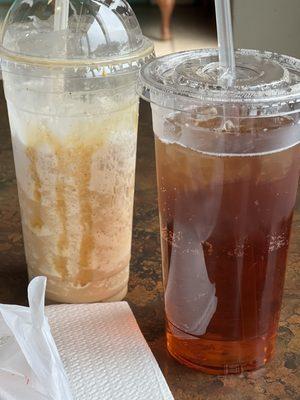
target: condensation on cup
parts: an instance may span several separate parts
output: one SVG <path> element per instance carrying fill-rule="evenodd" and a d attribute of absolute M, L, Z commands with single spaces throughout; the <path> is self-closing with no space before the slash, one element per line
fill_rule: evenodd
<path fill-rule="evenodd" d="M 57 29 L 54 1 L 33 2 L 17 0 L 9 11 L 3 31 L 0 50 L 2 61 L 2 71 L 12 137 L 25 248 L 29 277 L 44 275 L 48 277 L 47 296 L 51 300 L 65 302 L 83 302 L 120 300 L 126 295 L 130 260 L 138 114 L 138 97 L 135 89 L 138 70 L 142 64 L 153 56 L 153 47 L 150 41 L 143 36 L 133 11 L 125 1 L 88 1 L 70 0 L 66 29 Z"/>

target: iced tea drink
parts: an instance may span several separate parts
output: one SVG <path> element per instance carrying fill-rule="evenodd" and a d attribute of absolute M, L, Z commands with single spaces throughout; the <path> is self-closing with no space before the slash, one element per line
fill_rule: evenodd
<path fill-rule="evenodd" d="M 165 293 L 165 304 L 167 324 L 167 346 L 172 355 L 186 364 L 213 373 L 226 372 L 237 373 L 262 366 L 272 356 L 279 318 L 289 238 L 299 175 L 300 149 L 298 143 L 286 149 L 254 154 L 207 154 L 198 149 L 196 139 L 193 146 L 187 147 L 178 141 L 168 142 L 169 133 L 180 129 L 180 121 L 168 119 L 165 125 L 166 134 L 157 132 L 155 136 L 161 238 Z M 293 118 L 280 118 L 243 119 L 239 131 L 222 132 L 229 142 L 233 136 L 252 134 L 272 136 L 272 130 L 280 130 L 282 135 L 289 135 L 289 130 L 299 130 Z M 211 121 L 211 126 L 202 126 L 199 122 L 192 133 L 199 136 L 205 131 L 216 128 L 220 120 L 216 118 Z"/>
<path fill-rule="evenodd" d="M 158 194 L 167 333 L 167 347 L 172 356 L 184 364 L 202 371 L 215 374 L 242 373 L 263 366 L 273 355 L 282 297 L 290 232 L 298 185 L 300 162 L 300 116 L 299 109 L 300 87 L 300 61 L 284 56 L 248 50 L 236 51 L 237 74 L 232 86 L 222 85 L 216 49 L 174 54 L 152 61 L 142 69 L 140 89 L 142 96 L 151 102 L 155 140 Z"/>

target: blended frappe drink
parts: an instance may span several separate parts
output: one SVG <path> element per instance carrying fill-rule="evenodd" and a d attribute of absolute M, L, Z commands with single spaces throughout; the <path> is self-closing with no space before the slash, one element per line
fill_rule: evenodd
<path fill-rule="evenodd" d="M 96 3 L 84 2 L 82 6 L 71 1 L 67 31 L 53 31 L 54 17 L 51 13 L 51 3 L 45 2 L 42 14 L 28 19 L 28 13 L 34 15 L 36 8 L 32 4 L 20 21 L 20 11 L 24 5 L 21 1 L 12 6 L 2 38 L 3 77 L 11 129 L 27 264 L 30 278 L 39 275 L 48 276 L 47 297 L 53 301 L 74 302 L 109 301 L 122 299 L 127 294 L 131 241 L 138 114 L 138 98 L 135 91 L 136 78 L 139 65 L 152 54 L 152 45 L 142 35 L 135 16 L 127 3 L 117 4 Z M 107 12 L 113 18 L 115 25 L 107 18 Z M 91 17 L 91 6 L 98 17 Z"/>
<path fill-rule="evenodd" d="M 155 140 L 158 192 L 168 351 L 178 360 L 188 366 L 213 374 L 239 373 L 262 367 L 273 355 L 279 319 L 291 226 L 298 185 L 300 166 L 300 61 L 288 57 L 245 50 L 236 52 L 237 76 L 232 88 L 222 87 L 218 80 L 219 68 L 216 50 L 204 50 L 170 55 L 150 62 L 141 72 L 142 94 L 151 101 Z"/>
<path fill-rule="evenodd" d="M 137 124 L 138 111 L 136 101 L 125 109 L 88 118 L 78 117 L 72 119 L 60 118 L 57 129 L 27 114 L 15 112 L 14 105 L 8 100 L 13 145 L 25 247 L 29 276 L 45 275 L 48 277 L 47 296 L 57 301 L 66 295 L 66 301 L 75 302 L 93 301 L 97 295 L 109 300 L 125 297 L 127 289 L 131 243 Z"/>

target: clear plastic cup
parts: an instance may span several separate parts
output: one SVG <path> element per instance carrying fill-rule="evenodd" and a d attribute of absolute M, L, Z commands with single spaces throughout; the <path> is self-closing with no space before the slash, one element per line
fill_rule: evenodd
<path fill-rule="evenodd" d="M 139 66 L 153 56 L 153 47 L 150 41 L 143 36 L 133 11 L 126 1 L 70 0 L 68 25 L 66 30 L 54 30 L 54 1 L 29 1 L 17 0 L 10 10 L 3 28 L 0 51 L 5 92 L 11 129 L 27 264 L 30 278 L 39 275 L 47 275 L 47 298 L 61 302 L 87 302 L 120 300 L 126 295 L 131 247 L 133 202 L 138 114 L 138 98 L 135 87 Z"/>
<path fill-rule="evenodd" d="M 219 82 L 220 70 L 217 50 L 206 49 L 169 55 L 152 61 L 142 69 L 140 79 L 140 94 L 151 103 L 155 141 L 163 273 L 164 279 L 168 350 L 172 356 L 186 365 L 213 374 L 239 373 L 263 366 L 272 357 L 279 319 L 291 225 L 298 184 L 300 160 L 300 61 L 286 56 L 251 50 L 236 51 L 236 79 L 230 88 L 222 87 Z"/>

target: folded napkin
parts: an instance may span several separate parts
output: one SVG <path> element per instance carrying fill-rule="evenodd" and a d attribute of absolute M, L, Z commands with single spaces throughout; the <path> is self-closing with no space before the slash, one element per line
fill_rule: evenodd
<path fill-rule="evenodd" d="M 46 319 L 42 317 L 43 307 L 39 306 L 39 300 L 33 305 L 33 289 L 31 293 L 31 307 L 10 306 L 0 305 L 0 312 L 3 316 L 3 320 L 0 319 L 0 400 L 66 400 L 70 399 L 77 400 L 173 400 L 172 395 L 155 359 L 148 346 L 137 324 L 129 305 L 125 302 L 71 305 L 52 305 L 45 308 Z M 41 287 L 46 283 L 37 277 L 30 285 L 36 285 L 42 300 Z M 64 394 L 53 394 L 55 390 L 65 390 Z M 7 386 L 1 387 L 1 379 Z M 45 384 L 45 374 L 49 376 Z M 6 359 L 1 358 L 5 352 Z M 1 341 L 1 335 L 6 337 Z M 2 323 L 6 321 L 8 325 Z"/>
<path fill-rule="evenodd" d="M 65 368 L 75 400 L 168 400 L 173 398 L 158 365 L 141 332 L 130 308 L 126 302 L 111 303 L 47 306 L 46 310 L 51 330 Z"/>

